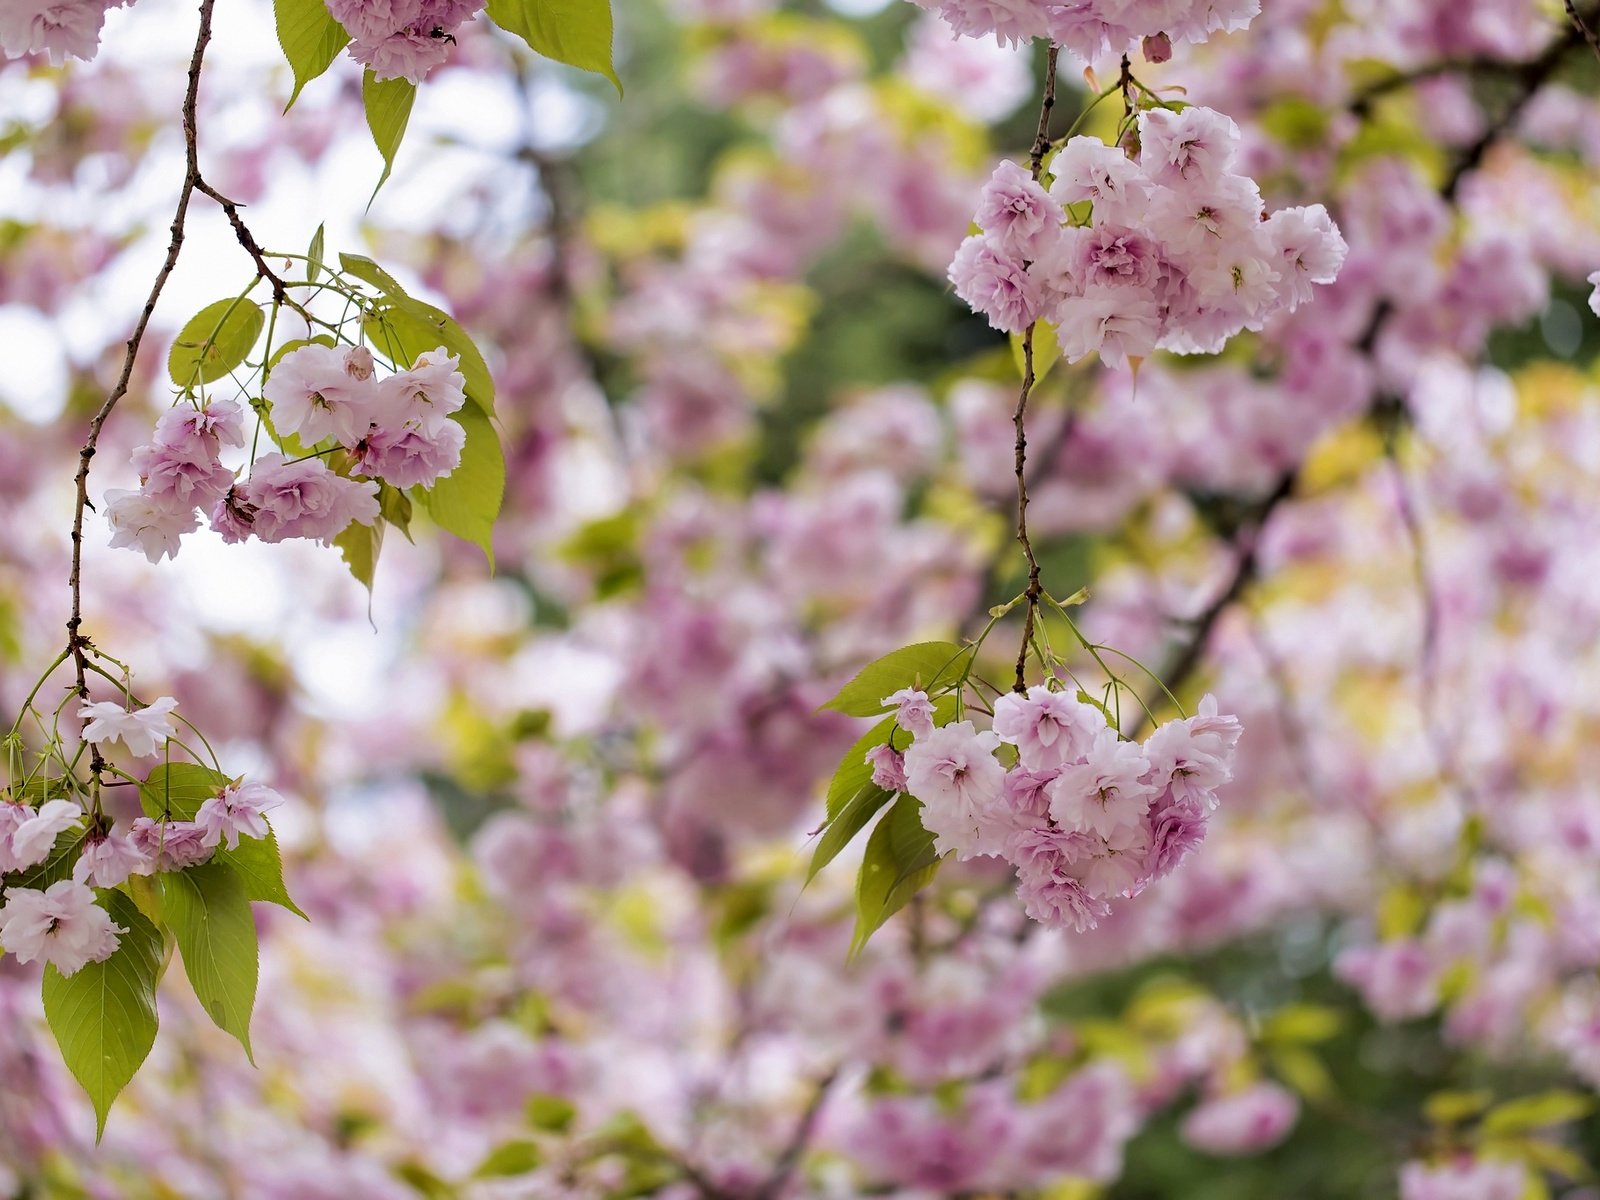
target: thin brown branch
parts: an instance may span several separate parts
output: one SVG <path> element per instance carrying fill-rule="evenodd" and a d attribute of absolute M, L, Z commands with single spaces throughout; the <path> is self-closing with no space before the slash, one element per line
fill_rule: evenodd
<path fill-rule="evenodd" d="M 788 1143 L 781 1154 L 773 1172 L 754 1194 L 753 1200 L 778 1200 L 791 1179 L 814 1135 L 823 1109 L 839 1076 L 839 1071 L 836 1067 L 820 1079 Z"/>
<path fill-rule="evenodd" d="M 1600 36 L 1589 22 L 1595 19 L 1596 14 L 1591 14 L 1587 20 L 1580 14 L 1574 0 L 1564 0 L 1565 12 L 1575 28 L 1581 35 L 1598 57 L 1600 57 Z"/>
<path fill-rule="evenodd" d="M 1014 689 L 1017 693 L 1026 693 L 1026 660 L 1034 634 L 1038 600 L 1042 594 L 1041 571 L 1027 528 L 1028 490 L 1026 471 L 1026 441 L 1025 422 L 1029 398 L 1036 381 L 1034 354 L 1035 323 L 1030 323 L 1022 336 L 1023 376 L 1013 420 L 1015 430 L 1014 469 L 1018 495 L 1016 539 L 1022 548 L 1028 567 L 1028 580 L 1024 594 L 1026 600 L 1023 633 L 1016 663 Z M 1043 160 L 1050 147 L 1049 124 L 1055 101 L 1058 48 L 1052 43 L 1047 51 L 1041 110 L 1030 159 L 1032 177 L 1036 183 L 1043 174 Z"/>
<path fill-rule="evenodd" d="M 196 120 L 199 84 L 204 54 L 211 36 L 214 0 L 201 0 L 197 35 L 188 70 L 187 83 L 181 118 L 186 150 L 186 168 L 170 228 L 170 240 L 165 257 L 130 336 L 117 382 L 91 421 L 87 437 L 79 453 L 69 582 L 72 609 L 67 623 L 68 645 L 74 661 L 77 695 L 86 702 L 89 696 L 87 684 L 89 639 L 82 634 L 82 549 L 84 514 L 89 507 L 88 476 L 102 430 L 112 411 L 128 392 L 137 356 L 162 292 L 178 260 L 184 239 L 185 226 L 192 195 L 201 181 L 198 163 Z M 90 746 L 93 803 L 98 810 L 98 784 L 105 764 L 97 746 Z"/>

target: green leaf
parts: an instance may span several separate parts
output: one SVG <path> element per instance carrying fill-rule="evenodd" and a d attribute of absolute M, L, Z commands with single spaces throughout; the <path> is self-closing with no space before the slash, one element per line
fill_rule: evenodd
<path fill-rule="evenodd" d="M 554 60 L 602 75 L 611 81 L 620 95 L 623 89 L 613 65 L 613 23 L 609 0 L 489 0 L 486 13 L 499 27 L 519 36 L 537 53 Z"/>
<path fill-rule="evenodd" d="M 363 101 L 369 130 L 384 162 L 384 169 L 374 190 L 374 196 L 391 174 L 393 163 L 406 129 L 416 93 L 416 85 L 402 78 L 378 82 L 369 68 L 363 77 Z"/>
<path fill-rule="evenodd" d="M 850 950 L 851 958 L 859 954 L 873 933 L 931 880 L 938 870 L 940 859 L 934 847 L 934 837 L 924 829 L 920 817 L 921 803 L 909 795 L 902 795 L 875 827 L 869 839 L 857 883 L 857 919 Z"/>
<path fill-rule="evenodd" d="M 341 272 L 352 276 L 378 289 L 382 294 L 392 297 L 406 297 L 407 293 L 397 281 L 374 261 L 365 256 L 341 252 L 339 259 Z"/>
<path fill-rule="evenodd" d="M 139 800 L 145 815 L 158 820 L 164 817 L 191 822 L 203 803 L 218 794 L 230 782 L 228 777 L 214 770 L 193 763 L 178 762 L 156 766 L 139 787 Z"/>
<path fill-rule="evenodd" d="M 843 806 L 825 828 L 815 850 L 806 877 L 807 884 L 825 867 L 829 864 L 890 800 L 893 794 L 868 780 Z"/>
<path fill-rule="evenodd" d="M 1274 1046 L 1269 1053 L 1274 1069 L 1281 1078 L 1302 1095 L 1314 1102 L 1325 1102 L 1336 1096 L 1337 1090 L 1331 1075 L 1318 1056 L 1303 1045 L 1286 1043 Z"/>
<path fill-rule="evenodd" d="M 413 515 L 413 504 L 409 497 L 401 490 L 385 482 L 380 482 L 378 496 L 381 518 L 397 528 L 408 541 L 412 540 L 409 530 L 410 522 Z"/>
<path fill-rule="evenodd" d="M 1342 1027 L 1343 1017 L 1339 1010 L 1327 1006 L 1311 1004 L 1290 1004 L 1276 1011 L 1265 1019 L 1262 1026 L 1262 1040 L 1284 1043 L 1306 1044 L 1322 1042 L 1334 1037 Z"/>
<path fill-rule="evenodd" d="M 927 642 L 903 647 L 868 664 L 823 707 L 855 716 L 876 716 L 886 711 L 882 699 L 904 688 L 917 687 L 931 694 L 938 688 L 953 686 L 966 669 L 973 649 L 946 642 Z"/>
<path fill-rule="evenodd" d="M 174 933 L 188 978 L 203 1007 L 218 1027 L 239 1039 L 253 1065 L 249 1029 L 258 980 L 259 943 L 245 887 L 240 875 L 224 862 L 215 861 L 158 876 L 163 914 Z"/>
<path fill-rule="evenodd" d="M 259 305 L 247 299 L 235 297 L 215 302 L 202 309 L 185 324 L 169 352 L 168 363 L 169 373 L 175 385 L 187 389 L 222 378 L 245 360 L 264 327 L 265 317 Z"/>
<path fill-rule="evenodd" d="M 381 548 L 383 522 L 379 520 L 370 525 L 353 522 L 334 538 L 333 543 L 339 550 L 351 573 L 355 579 L 371 591 L 374 583 L 376 565 Z"/>
<path fill-rule="evenodd" d="M 1493 1108 L 1484 1116 L 1481 1127 L 1483 1133 L 1490 1136 L 1523 1133 L 1550 1126 L 1572 1122 L 1588 1116 L 1595 1111 L 1596 1101 L 1593 1097 L 1572 1091 L 1557 1089 L 1508 1101 Z"/>
<path fill-rule="evenodd" d="M 325 239 L 325 225 L 320 223 L 308 247 L 306 269 L 306 278 L 308 282 L 316 282 L 316 278 L 324 265 Z"/>
<path fill-rule="evenodd" d="M 560 1096 L 540 1093 L 532 1096 L 527 1100 L 526 1109 L 529 1122 L 537 1129 L 555 1133 L 565 1132 L 571 1125 L 576 1115 L 576 1108 L 572 1101 Z"/>
<path fill-rule="evenodd" d="M 538 1144 L 529 1139 L 519 1139 L 502 1144 L 489 1153 L 473 1174 L 478 1178 L 489 1178 L 518 1176 L 530 1173 L 543 1164 L 544 1155 Z"/>
<path fill-rule="evenodd" d="M 239 876 L 248 900 L 275 904 L 304 919 L 310 919 L 291 899 L 284 881 L 281 851 L 274 832 L 269 828 L 267 836 L 261 839 L 242 837 L 236 849 L 220 848 L 213 860 L 230 866 Z"/>
<path fill-rule="evenodd" d="M 450 417 L 465 427 L 466 439 L 460 463 L 451 474 L 437 481 L 430 490 L 416 492 L 433 520 L 443 529 L 482 548 L 493 568 L 492 531 L 504 498 L 506 470 L 500 441 L 488 417 L 476 409 L 464 408 Z"/>
<path fill-rule="evenodd" d="M 115 952 L 102 963 L 89 963 L 68 978 L 51 965 L 45 968 L 42 991 L 45 1016 L 69 1070 L 88 1094 L 97 1116 L 97 1142 L 103 1134 L 110 1106 L 146 1059 L 157 1034 L 156 984 L 163 954 L 162 936 L 128 896 L 114 890 L 99 893 L 116 924 L 125 930 Z"/>
<path fill-rule="evenodd" d="M 1436 1092 L 1429 1096 L 1423 1106 L 1423 1112 L 1431 1123 L 1443 1125 L 1459 1123 L 1475 1116 L 1490 1106 L 1494 1098 L 1493 1092 L 1487 1089 L 1478 1089 L 1469 1091 L 1453 1090 Z"/>
<path fill-rule="evenodd" d="M 350 36 L 332 16 L 323 0 L 274 0 L 278 41 L 294 74 L 295 85 L 285 109 L 291 108 L 305 85 L 326 71 L 340 51 L 350 40 Z"/>
<path fill-rule="evenodd" d="M 1044 320 L 1035 322 L 1032 342 L 1035 384 L 1042 382 L 1063 355 L 1054 326 Z M 1010 344 L 1013 358 L 1019 378 L 1024 377 L 1026 365 L 1023 334 L 1010 334 Z"/>

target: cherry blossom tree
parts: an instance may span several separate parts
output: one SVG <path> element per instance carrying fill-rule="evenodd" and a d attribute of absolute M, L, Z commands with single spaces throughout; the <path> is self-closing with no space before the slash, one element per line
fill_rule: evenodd
<path fill-rule="evenodd" d="M 0 1196 L 766 1200 L 795 1196 L 1588 1198 L 1600 1184 L 1599 617 L 1588 570 L 1599 514 L 1600 6 L 1535 0 L 1080 0 L 808 5 L 759 0 L 333 0 L 0 1 L 0 326 L 11 352 L 0 380 L 0 727 Z"/>

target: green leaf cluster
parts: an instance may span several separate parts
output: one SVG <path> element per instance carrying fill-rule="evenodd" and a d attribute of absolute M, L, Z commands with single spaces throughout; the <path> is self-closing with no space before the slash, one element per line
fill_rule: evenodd
<path fill-rule="evenodd" d="M 875 784 L 865 755 L 876 746 L 892 743 L 898 731 L 893 714 L 882 718 L 850 746 L 829 783 L 826 815 L 808 872 L 808 883 L 887 807 L 869 836 L 856 886 L 856 923 L 851 948 L 852 957 L 860 952 L 875 931 L 934 878 L 940 862 L 932 836 L 922 827 L 920 802 L 908 795 L 895 795 Z M 923 690 L 934 699 L 934 724 L 943 725 L 959 716 L 959 694 L 971 669 L 976 647 L 946 642 L 925 642 L 903 647 L 864 666 L 823 708 L 859 717 L 880 716 L 888 710 L 883 699 L 907 687 Z"/>
<path fill-rule="evenodd" d="M 237 1039 L 251 1057 L 250 1026 L 257 988 L 260 951 L 251 901 L 274 903 L 304 917 L 286 892 L 278 843 L 270 831 L 266 839 L 241 839 L 237 848 L 220 847 L 209 861 L 178 871 L 161 871 L 152 879 L 134 877 L 119 888 L 99 891 L 99 898 L 122 933 L 116 951 L 102 963 L 90 963 L 69 977 L 48 966 L 42 983 L 45 1014 L 68 1068 L 91 1099 L 97 1118 L 97 1136 L 103 1133 L 109 1108 L 146 1059 L 158 1032 L 156 989 L 174 947 L 195 995 L 216 1025 Z M 143 813 L 153 819 L 192 820 L 201 805 L 230 782 L 224 774 L 192 763 L 172 763 L 156 767 L 138 789 Z M 65 878 L 78 851 L 76 840 L 57 849 L 45 866 Z M 26 886 L 43 886 L 43 880 L 28 878 Z"/>

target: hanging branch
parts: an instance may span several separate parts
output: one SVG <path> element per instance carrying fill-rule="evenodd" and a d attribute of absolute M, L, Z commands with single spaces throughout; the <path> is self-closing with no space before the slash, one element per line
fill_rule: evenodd
<path fill-rule="evenodd" d="M 1013 691 L 1026 693 L 1026 659 L 1034 634 L 1038 602 L 1042 594 L 1041 569 L 1034 551 L 1027 526 L 1028 492 L 1026 473 L 1026 444 L 1025 421 L 1029 399 L 1036 381 L 1033 344 L 1036 323 L 1030 322 L 1022 336 L 1023 376 L 1013 420 L 1015 431 L 1014 464 L 1018 501 L 1016 540 L 1021 546 L 1028 566 L 1023 633 L 1016 663 Z M 1049 125 L 1055 100 L 1058 48 L 1052 43 L 1047 50 L 1045 76 L 1040 114 L 1030 159 L 1032 179 L 1037 183 L 1042 176 L 1044 158 L 1050 148 Z"/>

